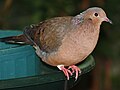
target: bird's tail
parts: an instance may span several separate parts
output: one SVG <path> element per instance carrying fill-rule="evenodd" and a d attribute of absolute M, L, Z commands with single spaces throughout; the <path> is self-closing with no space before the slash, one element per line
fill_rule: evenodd
<path fill-rule="evenodd" d="M 13 43 L 18 44 L 30 44 L 30 41 L 24 36 L 26 35 L 20 34 L 22 35 L 14 36 L 6 37 L 0 38 L 0 42 L 11 43 L 12 43 L 15 44 Z"/>

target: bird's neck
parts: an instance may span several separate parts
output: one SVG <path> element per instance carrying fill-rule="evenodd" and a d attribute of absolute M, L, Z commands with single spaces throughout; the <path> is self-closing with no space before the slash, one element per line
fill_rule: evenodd
<path fill-rule="evenodd" d="M 95 32 L 99 32 L 101 23 L 99 22 L 94 22 L 90 20 L 85 20 L 82 25 L 82 27 L 85 29 L 83 30 L 87 30 L 85 31 L 90 33 L 91 31 L 92 33 Z"/>

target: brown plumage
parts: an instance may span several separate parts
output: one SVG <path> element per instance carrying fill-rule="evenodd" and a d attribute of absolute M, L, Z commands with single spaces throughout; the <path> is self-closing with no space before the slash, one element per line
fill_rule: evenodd
<path fill-rule="evenodd" d="M 67 77 L 68 80 L 69 78 L 69 74 L 72 75 L 72 74 L 75 70 L 76 74 L 76 80 L 78 76 L 78 72 L 81 70 L 74 65 L 82 61 L 92 52 L 96 45 L 98 40 L 100 30 L 100 26 L 103 21 L 109 22 L 112 23 L 106 16 L 105 11 L 104 13 L 103 9 L 96 7 L 92 7 L 94 8 L 90 8 L 83 12 L 78 15 L 74 16 L 75 17 L 70 16 L 64 17 L 57 17 L 43 21 L 36 25 L 27 26 L 25 29 L 24 34 L 19 36 L 15 36 L 13 37 L 15 39 L 10 38 L 9 37 L 0 39 L 0 41 L 2 41 L 12 43 L 12 40 L 16 42 L 16 43 L 23 42 L 27 44 L 33 45 L 35 47 L 37 55 L 42 59 L 42 61 L 48 64 L 53 66 L 57 66 L 60 70 L 62 70 Z M 69 66 L 69 68 L 67 69 L 63 66 Z M 72 72 L 68 69 L 72 68 Z M 15 38 L 15 37 L 16 37 L 16 41 Z M 22 36 L 22 40 L 21 38 Z"/>

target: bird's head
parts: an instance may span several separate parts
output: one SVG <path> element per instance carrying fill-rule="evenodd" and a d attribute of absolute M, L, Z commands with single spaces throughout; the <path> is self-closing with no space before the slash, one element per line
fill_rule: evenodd
<path fill-rule="evenodd" d="M 87 19 L 92 20 L 93 23 L 100 23 L 100 25 L 103 21 L 110 22 L 108 23 L 112 24 L 112 22 L 106 15 L 105 11 L 102 9 L 97 7 L 93 7 L 88 9 L 82 13 L 84 15 L 84 19 Z"/>

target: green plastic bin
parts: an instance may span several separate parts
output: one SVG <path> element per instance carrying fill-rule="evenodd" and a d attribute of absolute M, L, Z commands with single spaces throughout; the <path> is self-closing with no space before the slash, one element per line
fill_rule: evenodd
<path fill-rule="evenodd" d="M 7 44 L 0 42 L 0 89 L 5 90 L 49 90 L 47 89 L 54 90 L 65 90 L 66 88 L 70 88 L 74 86 L 74 84 L 78 82 L 82 76 L 82 74 L 84 74 L 90 71 L 94 68 L 95 64 L 95 62 L 92 56 L 91 55 L 85 60 L 82 63 L 78 64 L 78 67 L 80 67 L 82 71 L 83 72 L 79 75 L 79 79 L 75 82 L 74 80 L 74 76 L 69 79 L 71 80 L 67 81 L 65 76 L 64 76 L 63 72 L 59 71 L 56 67 L 54 67 L 47 65 L 41 61 L 39 57 L 35 54 L 35 51 L 32 46 L 28 45 L 21 45 L 23 46 L 11 44 Z M 23 33 L 20 31 L 11 31 L 7 30 L 7 31 L 0 30 L 0 37 L 4 37 L 8 36 L 17 35 Z"/>

